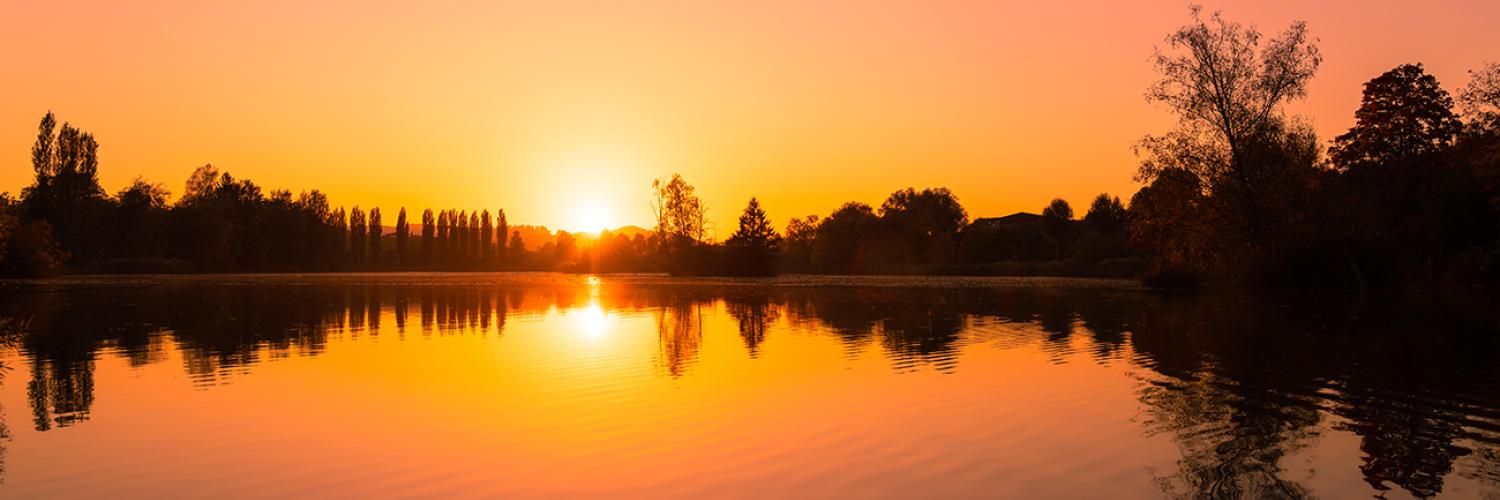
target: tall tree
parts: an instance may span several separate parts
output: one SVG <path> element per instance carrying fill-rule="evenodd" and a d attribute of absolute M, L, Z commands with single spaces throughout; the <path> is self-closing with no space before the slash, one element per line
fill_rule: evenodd
<path fill-rule="evenodd" d="M 443 266 L 447 266 L 449 262 L 449 233 L 451 229 L 450 210 L 441 210 L 438 215 L 437 220 L 436 242 L 437 246 L 437 255 L 436 262 Z"/>
<path fill-rule="evenodd" d="M 676 246 L 697 244 L 705 240 L 707 232 L 706 225 L 706 205 L 695 193 L 695 189 L 683 179 L 681 175 L 674 173 L 668 181 L 654 180 L 652 186 L 654 194 L 652 204 L 652 208 L 656 218 L 655 234 L 660 243 Z"/>
<path fill-rule="evenodd" d="M 481 248 L 480 257 L 481 262 L 487 265 L 493 260 L 493 254 L 494 230 L 491 215 L 486 208 L 481 214 L 480 235 Z"/>
<path fill-rule="evenodd" d="M 477 211 L 470 213 L 470 217 L 468 227 L 466 250 L 466 260 L 472 263 L 479 259 L 480 251 L 480 236 L 479 231 L 481 225 Z"/>
<path fill-rule="evenodd" d="M 507 236 L 510 231 L 508 223 L 504 209 L 498 209 L 496 215 L 497 253 L 497 263 L 503 267 L 506 263 L 508 253 L 507 246 Z"/>
<path fill-rule="evenodd" d="M 382 254 L 381 243 L 383 235 L 383 227 L 380 211 L 378 207 L 372 207 L 369 213 L 369 250 L 368 248 L 369 262 L 371 267 L 380 267 L 382 260 Z"/>
<path fill-rule="evenodd" d="M 1403 64 L 1365 83 L 1361 107 L 1356 112 L 1356 124 L 1347 132 L 1335 138 L 1329 153 L 1334 164 L 1346 168 L 1358 165 L 1378 164 L 1435 153 L 1451 146 L 1462 129 L 1462 124 L 1453 110 L 1453 100 L 1432 75 L 1426 74 L 1421 64 Z"/>
<path fill-rule="evenodd" d="M 347 255 L 348 225 L 345 209 L 341 207 L 331 214 L 330 222 L 334 229 L 334 251 L 337 256 L 337 259 L 341 264 L 348 261 Z"/>
<path fill-rule="evenodd" d="M 96 223 L 103 210 L 104 192 L 97 181 L 98 145 L 92 134 L 65 123 L 55 133 L 56 117 L 49 110 L 39 123 L 37 139 L 32 148 L 32 164 L 34 171 L 34 184 L 22 191 L 22 210 L 30 219 L 46 221 L 50 224 L 62 248 L 77 257 L 89 258 L 98 256 L 100 244 L 93 236 L 97 233 Z"/>
<path fill-rule="evenodd" d="M 350 249 L 351 261 L 358 266 L 362 266 L 365 262 L 365 250 L 367 230 L 365 214 L 357 205 L 350 211 Z"/>
<path fill-rule="evenodd" d="M 725 243 L 729 253 L 728 271 L 732 274 L 757 275 L 769 275 L 774 273 L 774 264 L 780 239 L 756 198 L 752 197 L 739 218 L 738 229 Z"/>
<path fill-rule="evenodd" d="M 396 243 L 396 264 L 400 267 L 405 267 L 408 263 L 407 248 L 409 237 L 409 229 L 407 219 L 406 211 L 403 206 L 399 211 L 395 229 Z"/>
<path fill-rule="evenodd" d="M 434 259 L 435 242 L 436 232 L 436 221 L 432 209 L 424 209 L 422 216 L 422 241 L 423 263 L 427 265 L 431 265 Z"/>
<path fill-rule="evenodd" d="M 457 215 L 456 230 L 452 233 L 453 239 L 453 260 L 455 264 L 462 264 L 467 263 L 468 259 L 469 219 L 466 211 L 459 211 Z"/>
<path fill-rule="evenodd" d="M 1283 166 L 1258 157 L 1266 142 L 1278 140 L 1286 129 L 1281 108 L 1287 101 L 1305 97 L 1307 85 L 1321 64 L 1321 54 L 1308 33 L 1306 23 L 1298 21 L 1262 47 L 1261 34 L 1253 28 L 1225 20 L 1218 11 L 1203 20 L 1201 7 L 1192 6 L 1192 21 L 1166 38 L 1171 52 L 1158 49 L 1153 62 L 1161 77 L 1147 92 L 1148 100 L 1165 104 L 1179 117 L 1178 128 L 1164 137 L 1147 137 L 1137 150 L 1146 153 L 1137 178 L 1146 184 L 1155 180 L 1165 169 L 1179 168 L 1199 178 L 1204 189 L 1221 194 L 1232 193 L 1240 216 L 1246 220 L 1253 237 L 1259 238 L 1266 225 L 1265 200 L 1281 178 L 1275 171 Z"/>

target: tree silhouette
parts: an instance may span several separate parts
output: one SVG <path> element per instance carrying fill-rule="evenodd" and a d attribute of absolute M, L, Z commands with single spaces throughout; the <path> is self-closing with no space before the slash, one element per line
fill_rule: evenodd
<path fill-rule="evenodd" d="M 1084 218 L 1085 225 L 1092 231 L 1103 234 L 1115 234 L 1123 231 L 1128 218 L 1126 210 L 1117 197 L 1112 197 L 1105 193 L 1101 193 L 1094 200 Z"/>
<path fill-rule="evenodd" d="M 99 241 L 95 238 L 97 219 L 102 210 L 100 203 L 104 201 L 104 192 L 98 182 L 98 144 L 92 135 L 65 123 L 55 133 L 56 117 L 49 110 L 40 121 L 31 156 L 35 183 L 22 191 L 21 202 L 22 213 L 31 220 L 42 220 L 51 225 L 62 248 L 75 256 L 93 257 L 101 250 Z"/>
<path fill-rule="evenodd" d="M 467 263 L 469 246 L 468 241 L 470 237 L 469 224 L 469 218 L 466 211 L 459 211 L 457 215 L 456 229 L 451 233 L 453 253 L 451 265 L 456 265 Z"/>
<path fill-rule="evenodd" d="M 508 249 L 507 251 L 509 259 L 518 259 L 524 255 L 526 250 L 524 241 L 519 231 L 512 231 L 508 243 Z"/>
<path fill-rule="evenodd" d="M 431 265 L 434 259 L 435 242 L 436 232 L 436 221 L 432 209 L 424 209 L 422 216 L 422 242 L 423 262 L 427 265 Z"/>
<path fill-rule="evenodd" d="M 470 212 L 470 217 L 468 227 L 466 250 L 466 260 L 471 263 L 478 261 L 480 253 L 480 235 L 481 221 L 480 223 L 478 212 Z M 488 222 L 487 217 L 485 222 L 486 226 Z"/>
<path fill-rule="evenodd" d="M 1468 118 L 1476 128 L 1491 134 L 1500 134 L 1500 63 L 1489 63 L 1480 69 L 1470 71 L 1471 80 L 1460 94 L 1460 101 Z"/>
<path fill-rule="evenodd" d="M 1462 129 L 1462 124 L 1452 110 L 1453 100 L 1432 75 L 1425 73 L 1421 64 L 1403 64 L 1365 83 L 1362 104 L 1356 112 L 1356 124 L 1347 132 L 1335 138 L 1329 154 L 1334 164 L 1347 168 L 1355 166 L 1382 163 L 1434 153 L 1450 147 Z"/>
<path fill-rule="evenodd" d="M 659 241 L 670 246 L 692 245 L 703 241 L 706 236 L 706 205 L 696 196 L 694 187 L 689 184 L 678 174 L 674 173 L 669 180 L 664 182 L 660 179 L 654 180 L 652 186 L 654 194 L 652 207 L 656 220 L 655 232 Z"/>
<path fill-rule="evenodd" d="M 886 244 L 897 247 L 906 266 L 930 262 L 946 262 L 956 256 L 957 235 L 968 223 L 967 213 L 954 195 L 946 188 L 926 189 L 919 191 L 907 187 L 890 195 L 880 207 L 881 217 L 893 240 Z"/>
<path fill-rule="evenodd" d="M 756 198 L 752 197 L 740 217 L 738 229 L 726 242 L 729 258 L 727 271 L 731 274 L 756 275 L 774 275 L 774 266 L 779 238 Z"/>
<path fill-rule="evenodd" d="M 802 218 L 793 217 L 789 221 L 785 230 L 781 246 L 782 268 L 800 271 L 807 271 L 812 270 L 812 260 L 813 246 L 816 239 L 816 234 L 820 221 L 817 215 L 813 214 Z"/>
<path fill-rule="evenodd" d="M 482 213 L 480 218 L 481 222 L 480 227 L 480 238 L 481 250 L 479 258 L 482 263 L 489 265 L 493 259 L 493 252 L 494 230 L 490 213 L 486 208 Z"/>
<path fill-rule="evenodd" d="M 813 264 L 821 271 L 840 273 L 862 273 L 867 271 L 863 255 L 868 244 L 879 229 L 880 220 L 869 205 L 857 202 L 849 202 L 840 207 L 818 225 L 812 255 Z"/>
<path fill-rule="evenodd" d="M 1265 202 L 1279 177 L 1268 171 L 1281 166 L 1256 157 L 1266 141 L 1276 141 L 1285 127 L 1280 117 L 1283 103 L 1306 96 L 1307 85 L 1321 63 L 1321 53 L 1309 37 L 1305 21 L 1294 22 L 1285 32 L 1262 47 L 1260 32 L 1226 20 L 1216 11 L 1205 21 L 1198 6 L 1191 7 L 1192 22 L 1167 37 L 1168 46 L 1182 53 L 1168 53 L 1158 48 L 1154 61 L 1161 78 L 1146 92 L 1149 100 L 1166 104 L 1179 116 L 1178 128 L 1165 136 L 1146 138 L 1137 149 L 1146 155 L 1138 174 L 1139 181 L 1150 183 L 1166 168 L 1179 168 L 1198 177 L 1205 188 L 1214 193 L 1233 193 L 1238 210 L 1253 238 L 1261 239 L 1266 228 Z"/>
<path fill-rule="evenodd" d="M 381 242 L 383 235 L 383 228 L 380 211 L 378 207 L 370 208 L 369 217 L 369 257 L 370 267 L 377 268 L 382 264 L 382 255 Z"/>
<path fill-rule="evenodd" d="M 334 252 L 339 256 L 338 259 L 340 263 L 346 262 L 348 233 L 348 225 L 344 208 L 340 207 L 332 215 L 330 220 L 331 224 L 334 228 Z"/>
<path fill-rule="evenodd" d="M 366 220 L 364 212 L 356 205 L 350 212 L 350 247 L 351 261 L 357 266 L 362 266 L 365 262 L 365 248 L 367 231 Z"/>
<path fill-rule="evenodd" d="M 1061 258 L 1064 250 L 1071 242 L 1074 236 L 1073 218 L 1074 214 L 1070 204 L 1061 198 L 1052 200 L 1042 212 L 1042 225 L 1043 233 L 1054 245 L 1055 258 Z"/>
<path fill-rule="evenodd" d="M 497 253 L 496 260 L 498 265 L 504 267 L 507 263 L 507 257 L 509 252 L 507 250 L 507 237 L 510 233 L 509 227 L 504 209 L 498 209 L 496 216 Z"/>
<path fill-rule="evenodd" d="M 169 193 L 164 186 L 147 182 L 138 176 L 130 185 L 120 191 L 115 198 L 116 206 L 108 228 L 115 233 L 110 239 L 117 255 L 136 259 L 159 258 L 165 255 L 168 249 L 166 226 Z"/>
<path fill-rule="evenodd" d="M 445 265 L 449 262 L 449 234 L 451 226 L 449 210 L 441 210 L 438 215 L 437 220 L 437 229 L 435 238 L 437 247 L 437 256 L 434 260 L 434 264 Z"/>
<path fill-rule="evenodd" d="M 396 263 L 398 267 L 405 267 L 409 264 L 408 257 L 408 251 L 409 229 L 407 219 L 406 211 L 403 206 L 399 211 L 395 229 L 396 243 Z"/>

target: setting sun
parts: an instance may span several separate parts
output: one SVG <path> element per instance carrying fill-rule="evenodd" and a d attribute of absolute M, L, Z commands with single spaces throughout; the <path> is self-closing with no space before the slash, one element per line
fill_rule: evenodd
<path fill-rule="evenodd" d="M 600 202 L 596 200 L 582 200 L 575 209 L 575 214 L 570 229 L 574 231 L 596 233 L 608 228 L 611 222 L 610 211 Z"/>

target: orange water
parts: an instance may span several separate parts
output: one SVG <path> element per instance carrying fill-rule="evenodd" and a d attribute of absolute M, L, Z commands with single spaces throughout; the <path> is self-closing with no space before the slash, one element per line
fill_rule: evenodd
<path fill-rule="evenodd" d="M 1465 302 L 1331 296 L 1155 293 L 1107 282 L 787 278 L 777 281 L 676 281 L 658 278 L 467 274 L 93 279 L 0 288 L 0 317 L 12 318 L 0 400 L 8 435 L 0 495 L 11 497 L 284 497 L 288 496 L 643 497 L 1157 498 L 1163 496 L 1346 497 L 1431 495 L 1469 497 L 1500 494 L 1500 338 L 1486 298 Z"/>

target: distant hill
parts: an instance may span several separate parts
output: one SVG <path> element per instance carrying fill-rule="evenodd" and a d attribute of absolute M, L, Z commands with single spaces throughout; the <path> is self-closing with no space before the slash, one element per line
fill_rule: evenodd
<path fill-rule="evenodd" d="M 647 229 L 633 225 L 628 225 L 608 230 L 612 234 L 619 235 L 623 235 L 627 237 L 633 238 L 638 235 L 648 235 L 652 232 Z"/>

